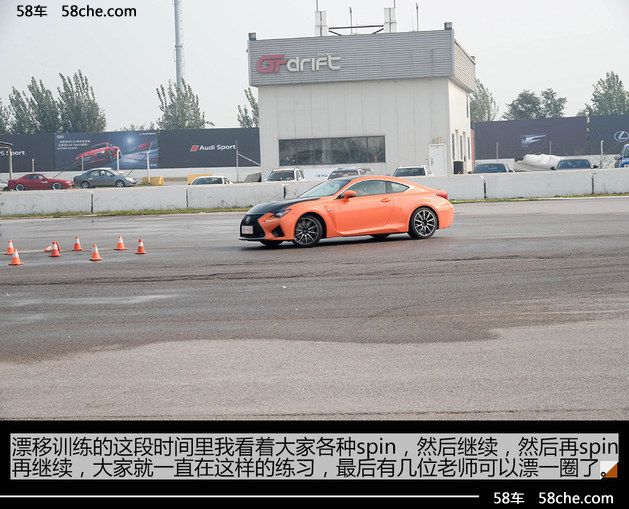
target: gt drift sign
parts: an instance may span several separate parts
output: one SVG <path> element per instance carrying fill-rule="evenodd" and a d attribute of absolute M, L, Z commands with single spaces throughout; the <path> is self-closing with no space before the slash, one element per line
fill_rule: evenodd
<path fill-rule="evenodd" d="M 298 57 L 287 59 L 284 54 L 274 54 L 272 55 L 264 55 L 258 59 L 256 67 L 258 71 L 263 74 L 279 73 L 283 65 L 289 72 L 319 71 L 323 69 L 340 70 L 341 68 L 339 64 L 341 57 L 328 54 L 323 56 L 302 58 Z"/>

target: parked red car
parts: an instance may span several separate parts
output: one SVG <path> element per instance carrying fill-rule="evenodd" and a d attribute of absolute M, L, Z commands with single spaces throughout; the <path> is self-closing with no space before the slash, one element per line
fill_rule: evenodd
<path fill-rule="evenodd" d="M 18 179 L 12 179 L 8 181 L 7 187 L 12 190 L 22 191 L 27 190 L 37 190 L 52 189 L 56 190 L 72 188 L 74 185 L 72 181 L 61 179 L 49 178 L 40 173 L 29 173 Z"/>
<path fill-rule="evenodd" d="M 77 167 L 82 168 L 80 167 L 86 168 L 94 165 L 113 161 L 117 159 L 120 149 L 120 147 L 115 146 L 107 142 L 92 145 L 87 151 L 80 154 L 75 158 L 75 163 Z"/>

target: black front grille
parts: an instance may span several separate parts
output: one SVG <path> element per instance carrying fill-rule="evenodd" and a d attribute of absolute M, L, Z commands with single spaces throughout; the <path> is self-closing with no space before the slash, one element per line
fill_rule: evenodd
<path fill-rule="evenodd" d="M 258 221 L 264 214 L 247 214 L 241 222 L 241 226 L 240 230 L 242 238 L 264 238 L 265 234 Z M 249 234 L 243 234 L 242 226 L 253 226 L 253 233 Z"/>

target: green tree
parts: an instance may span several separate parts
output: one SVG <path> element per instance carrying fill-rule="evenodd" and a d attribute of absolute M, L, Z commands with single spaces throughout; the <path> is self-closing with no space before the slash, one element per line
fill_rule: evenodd
<path fill-rule="evenodd" d="M 10 129 L 13 134 L 32 134 L 37 132 L 37 126 L 29 105 L 26 95 L 21 92 L 14 87 L 12 87 L 12 91 L 9 97 L 10 108 L 12 120 Z"/>
<path fill-rule="evenodd" d="M 4 106 L 0 98 L 0 134 L 8 134 L 10 129 L 10 113 L 9 108 Z"/>
<path fill-rule="evenodd" d="M 101 132 L 105 130 L 106 124 L 106 120 L 104 112 L 97 103 L 93 89 L 90 85 L 88 80 L 80 70 L 71 78 L 60 74 L 62 82 L 62 87 L 58 89 L 59 95 L 58 104 L 61 128 L 62 132 Z"/>
<path fill-rule="evenodd" d="M 480 80 L 476 79 L 476 90 L 471 95 L 470 107 L 471 115 L 472 122 L 481 122 L 492 121 L 497 118 L 499 109 L 492 95 Z"/>
<path fill-rule="evenodd" d="M 254 96 L 250 87 L 243 91 L 244 92 L 249 103 L 249 107 L 251 108 L 251 113 L 246 105 L 241 107 L 239 104 L 238 108 L 238 121 L 241 128 L 249 128 L 258 127 L 259 113 L 257 100 Z"/>
<path fill-rule="evenodd" d="M 191 86 L 182 79 L 182 86 L 178 87 L 170 81 L 169 82 L 167 91 L 163 85 L 156 89 L 160 105 L 159 107 L 162 113 L 162 117 L 156 121 L 159 129 L 201 129 L 208 125 L 215 125 L 205 120 L 205 115 L 200 109 L 198 96 L 193 93 Z"/>
<path fill-rule="evenodd" d="M 516 99 L 507 105 L 508 107 L 507 111 L 503 116 L 503 120 L 535 119 L 540 117 L 541 109 L 541 100 L 534 92 L 527 90 L 523 90 L 517 97 Z"/>
<path fill-rule="evenodd" d="M 27 88 L 30 93 L 30 95 L 25 92 L 20 92 L 14 87 L 10 96 L 10 100 L 13 117 L 12 131 L 16 134 L 49 133 L 58 132 L 60 125 L 58 107 L 51 91 L 45 87 L 42 81 L 37 82 L 33 76 Z"/>
<path fill-rule="evenodd" d="M 586 104 L 584 110 L 579 111 L 579 115 L 616 115 L 629 114 L 629 93 L 625 90 L 622 82 L 617 74 L 613 72 L 607 72 L 605 78 L 601 78 L 594 86 L 593 94 L 591 99 L 592 105 Z"/>
<path fill-rule="evenodd" d="M 541 101 L 540 118 L 560 118 L 564 116 L 564 110 L 567 99 L 564 97 L 558 97 L 555 91 L 550 88 L 548 88 L 541 92 Z"/>

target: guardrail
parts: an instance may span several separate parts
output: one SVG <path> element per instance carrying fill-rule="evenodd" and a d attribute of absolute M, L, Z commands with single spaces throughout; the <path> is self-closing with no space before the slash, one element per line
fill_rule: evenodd
<path fill-rule="evenodd" d="M 94 213 L 126 211 L 204 209 L 247 207 L 264 202 L 293 198 L 319 182 L 316 181 L 247 183 L 226 185 L 138 187 L 133 188 L 79 189 L 54 191 L 0 192 L 0 216 L 75 213 Z M 595 170 L 551 171 L 501 174 L 459 175 L 444 177 L 415 177 L 407 179 L 434 189 L 445 189 L 452 201 L 470 201 L 492 199 L 540 198 L 629 193 L 629 169 L 597 169 Z"/>

